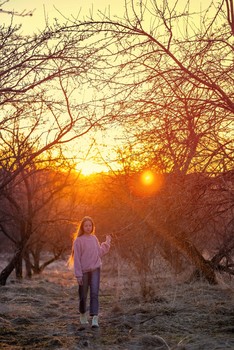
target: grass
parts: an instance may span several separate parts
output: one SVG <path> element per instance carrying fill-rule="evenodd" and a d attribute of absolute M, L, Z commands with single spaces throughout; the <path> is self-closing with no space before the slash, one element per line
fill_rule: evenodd
<path fill-rule="evenodd" d="M 187 284 L 162 270 L 162 275 L 152 276 L 152 284 L 150 290 L 150 294 L 143 299 L 140 294 L 140 287 L 136 276 L 131 271 L 131 277 L 127 275 L 128 269 L 124 270 L 122 274 L 117 276 L 110 267 L 105 269 L 105 263 L 102 273 L 100 295 L 100 326 L 99 330 L 94 330 L 89 326 L 82 330 L 79 323 L 77 286 L 72 272 L 67 269 L 65 262 L 61 261 L 49 267 L 42 276 L 35 276 L 30 280 L 24 280 L 18 284 L 12 275 L 6 286 L 0 288 L 0 348 L 9 350 L 28 349 L 62 349 L 77 350 L 81 349 L 110 350 L 176 349 L 193 350 L 201 350 L 234 349 L 234 329 L 233 280 L 227 285 L 221 278 L 218 286 L 211 286 L 204 282 Z"/>

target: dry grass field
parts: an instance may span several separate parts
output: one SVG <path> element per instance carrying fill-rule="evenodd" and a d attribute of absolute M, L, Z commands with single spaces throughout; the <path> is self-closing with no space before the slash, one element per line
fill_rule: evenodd
<path fill-rule="evenodd" d="M 102 274 L 100 294 L 100 327 L 97 331 L 88 326 L 84 328 L 80 327 L 77 306 L 77 286 L 72 273 L 67 267 L 65 261 L 60 261 L 47 268 L 41 276 L 35 276 L 30 280 L 16 281 L 13 274 L 9 279 L 6 286 L 0 288 L 0 349 L 12 350 L 25 349 L 61 349 L 77 350 L 81 349 L 110 350 L 176 349 L 201 350 L 234 349 L 234 307 L 233 299 L 234 293 L 233 280 L 224 281 L 220 276 L 220 284 L 212 287 L 205 282 L 198 282 L 191 284 L 184 283 L 181 278 L 173 276 L 158 269 L 150 281 L 148 293 L 143 301 L 140 296 L 138 278 L 130 273 L 130 269 L 122 266 L 118 274 L 115 266 L 110 267 L 104 262 Z M 0 267 L 6 266 L 2 256 Z"/>

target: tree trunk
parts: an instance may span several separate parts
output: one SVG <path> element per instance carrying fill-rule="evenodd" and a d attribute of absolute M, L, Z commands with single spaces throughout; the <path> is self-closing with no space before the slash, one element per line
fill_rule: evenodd
<path fill-rule="evenodd" d="M 161 227 L 161 230 L 156 233 L 160 234 L 161 238 L 170 244 L 180 252 L 185 258 L 189 259 L 189 260 L 196 269 L 198 271 L 200 271 L 201 275 L 211 284 L 217 284 L 217 282 L 215 272 L 211 265 L 208 261 L 206 261 L 202 255 L 197 249 L 194 244 L 185 239 L 186 235 L 181 235 L 181 237 L 177 237 L 173 235 L 170 230 Z"/>
<path fill-rule="evenodd" d="M 32 276 L 32 267 L 30 259 L 30 257 L 28 249 L 26 249 L 24 254 L 24 258 L 26 270 L 26 277 L 31 278 Z"/>
<path fill-rule="evenodd" d="M 0 276 L 0 285 L 5 285 L 8 277 L 9 277 L 13 270 L 16 269 L 16 277 L 18 278 L 22 278 L 22 257 L 24 253 L 24 250 L 28 241 L 28 237 L 25 237 L 21 242 L 17 244 L 17 250 L 16 250 L 12 259 L 8 265 L 1 271 Z M 20 271 L 21 269 L 21 273 L 20 275 Z M 20 276 L 21 274 L 21 277 L 17 277 Z"/>
<path fill-rule="evenodd" d="M 7 279 L 10 275 L 14 269 L 19 258 L 20 259 L 22 255 L 22 248 L 19 248 L 15 253 L 12 259 L 8 265 L 4 268 L 0 274 L 0 285 L 5 285 L 6 283 Z"/>
<path fill-rule="evenodd" d="M 23 275 L 23 266 L 22 253 L 15 262 L 15 270 L 16 278 L 18 279 L 22 279 Z"/>
<path fill-rule="evenodd" d="M 171 231 L 172 227 L 169 229 L 164 228 L 161 226 L 161 230 L 157 232 L 161 237 L 164 240 L 170 244 L 174 247 L 195 266 L 196 270 L 200 271 L 201 275 L 211 284 L 217 284 L 215 272 L 213 268 L 209 262 L 205 260 L 201 253 L 197 249 L 194 244 L 185 239 L 186 235 L 181 234 L 180 237 L 176 237 Z M 176 232 L 176 230 L 173 231 Z"/>
<path fill-rule="evenodd" d="M 180 231 L 180 235 L 175 236 L 176 229 L 172 223 L 166 223 L 160 220 L 155 221 L 155 216 L 142 217 L 142 212 L 141 207 L 134 203 L 134 210 L 139 216 L 139 218 L 144 219 L 144 224 L 149 226 L 149 228 L 155 230 L 156 224 L 158 228 L 156 232 L 157 236 L 161 238 L 165 242 L 169 245 L 178 250 L 184 257 L 188 259 L 197 270 L 201 272 L 205 279 L 211 284 L 217 284 L 215 272 L 210 263 L 206 261 L 202 255 L 197 249 L 194 244 L 190 242 L 186 238 L 186 234 L 182 234 L 184 233 Z M 122 197 L 123 203 L 131 208 L 131 202 L 126 194 L 125 197 Z"/>
<path fill-rule="evenodd" d="M 63 251 L 62 249 L 61 251 L 56 254 L 54 254 L 54 257 L 50 259 L 43 263 L 40 267 L 40 273 L 50 264 L 59 259 Z"/>
<path fill-rule="evenodd" d="M 196 248 L 193 244 L 187 241 L 179 241 L 179 245 L 184 251 L 190 260 L 194 265 L 196 268 L 196 272 L 200 272 L 200 276 L 204 277 L 210 284 L 217 284 L 217 282 L 215 272 L 209 262 L 204 259 L 204 258 Z"/>
<path fill-rule="evenodd" d="M 40 250 L 38 249 L 37 248 L 34 252 L 33 250 L 31 251 L 33 258 L 33 262 L 32 267 L 34 274 L 40 274 L 41 270 L 40 272 Z"/>

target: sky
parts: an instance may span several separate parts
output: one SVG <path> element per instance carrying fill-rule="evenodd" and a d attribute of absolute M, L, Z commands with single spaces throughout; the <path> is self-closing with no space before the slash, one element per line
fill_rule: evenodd
<path fill-rule="evenodd" d="M 125 0 L 37 0 L 33 1 L 29 0 L 9 0 L 2 8 L 6 11 L 14 11 L 16 14 L 13 23 L 16 24 L 22 24 L 21 31 L 26 34 L 32 34 L 45 28 L 46 22 L 52 24 L 56 18 L 59 22 L 64 23 L 66 18 L 76 18 L 79 14 L 79 19 L 83 19 L 85 16 L 89 15 L 91 10 L 95 16 L 99 11 L 114 16 L 124 17 Z M 118 136 L 115 131 L 110 131 L 105 135 L 100 136 L 101 143 L 105 143 L 113 146 Z M 98 164 L 90 163 L 86 161 L 83 167 L 83 173 L 87 174 L 96 171 L 105 170 Z M 211 0 L 205 0 L 201 1 L 197 0 L 191 0 L 191 8 L 198 11 L 210 4 Z M 2 13 L 0 19 L 2 23 L 10 24 L 11 20 L 11 15 Z M 187 0 L 179 0 L 179 8 L 183 10 Z M 17 14 L 25 14 L 33 12 L 33 16 L 17 16 Z M 169 5 L 175 4 L 176 0 L 168 0 Z M 139 0 L 133 0 L 137 3 Z M 161 0 L 157 3 L 162 3 L 162 0 Z"/>
<path fill-rule="evenodd" d="M 52 23 L 56 17 L 62 24 L 65 20 L 62 15 L 68 18 L 80 16 L 78 17 L 81 19 L 92 11 L 95 15 L 98 11 L 109 13 L 109 11 L 112 16 L 117 14 L 122 15 L 124 12 L 124 0 L 119 0 L 117 1 L 111 0 L 38 0 L 34 1 L 28 0 L 11 0 L 2 7 L 5 11 L 14 11 L 17 15 L 14 16 L 13 23 L 22 25 L 21 30 L 23 34 L 32 34 L 45 28 L 46 20 L 48 23 Z M 78 164 L 77 169 L 79 172 L 81 168 L 83 174 L 87 175 L 93 172 L 105 171 L 110 170 L 105 165 L 101 165 L 97 162 L 95 164 L 93 160 L 87 160 L 83 161 L 78 158 Z M 109 145 L 109 148 L 115 145 L 118 134 L 115 130 L 110 130 L 106 133 L 99 133 L 96 136 L 101 144 Z M 11 16 L 8 14 L 1 13 L 1 22 L 3 23 L 10 24 L 11 20 Z M 89 144 L 89 135 L 86 135 L 86 137 L 82 138 L 82 143 Z M 26 14 L 33 11 L 33 16 L 18 16 L 18 14 Z M 72 155 L 76 154 L 72 150 L 72 148 L 80 148 L 79 145 L 73 145 L 71 148 Z M 84 154 L 86 154 L 88 150 L 84 149 Z M 110 158 L 109 157 L 106 151 L 106 158 Z M 93 139 L 94 135 L 91 136 Z"/>
<path fill-rule="evenodd" d="M 29 0 L 9 0 L 3 7 L 4 10 L 11 11 L 13 10 L 18 13 L 26 13 L 33 11 L 33 16 L 24 16 L 26 17 L 15 16 L 14 23 L 21 23 L 24 31 L 34 32 L 45 27 L 46 20 L 53 23 L 54 17 L 62 21 L 63 19 L 61 14 L 69 18 L 73 16 L 75 17 L 79 14 L 82 18 L 90 13 L 91 8 L 95 15 L 98 11 L 110 13 L 112 16 L 117 15 L 123 17 L 125 5 L 125 0 L 38 0 L 33 1 Z M 193 11 L 198 11 L 207 7 L 211 2 L 211 0 L 190 0 L 190 9 Z M 176 8 L 183 10 L 187 0 L 179 0 Z M 6 14 L 1 14 L 1 20 L 6 23 L 11 20 L 10 16 Z M 169 6 L 173 6 L 177 1 L 175 0 L 168 0 Z M 156 3 L 161 4 L 164 0 L 160 0 Z M 0 3 L 3 1 L 8 1 L 6 0 L 1 0 Z M 126 0 L 129 4 L 131 1 Z M 135 0 L 136 4 L 139 0 Z M 152 1 L 148 0 L 148 4 Z M 218 0 L 214 1 L 218 3 Z"/>
<path fill-rule="evenodd" d="M 75 17 L 79 14 L 82 17 L 89 14 L 92 8 L 95 14 L 98 10 L 103 11 L 110 11 L 112 15 L 123 14 L 124 10 L 124 0 L 117 0 L 119 1 L 111 0 L 39 0 L 34 1 L 28 0 L 8 0 L 10 1 L 3 6 L 3 10 L 11 11 L 13 10 L 18 13 L 24 13 L 33 12 L 33 16 L 27 16 L 23 17 L 15 16 L 14 23 L 22 23 L 23 30 L 31 32 L 41 29 L 45 26 L 46 18 L 50 22 L 56 18 L 62 21 L 63 19 L 61 14 L 69 18 L 73 16 Z M 9 15 L 1 14 L 1 19 L 5 22 L 11 21 Z"/>

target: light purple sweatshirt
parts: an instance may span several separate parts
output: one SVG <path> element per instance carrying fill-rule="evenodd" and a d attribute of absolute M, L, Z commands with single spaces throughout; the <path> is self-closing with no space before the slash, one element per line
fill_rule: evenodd
<path fill-rule="evenodd" d="M 106 242 L 102 242 L 101 246 L 96 236 L 92 234 L 84 234 L 81 236 L 77 237 L 74 243 L 74 273 L 77 278 L 81 278 L 85 272 L 91 271 L 95 269 L 100 267 L 102 263 L 100 258 L 108 252 L 111 246 Z"/>

